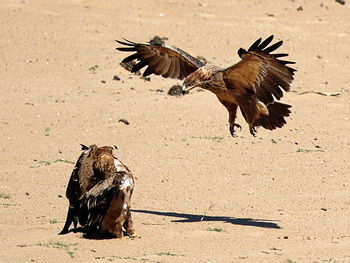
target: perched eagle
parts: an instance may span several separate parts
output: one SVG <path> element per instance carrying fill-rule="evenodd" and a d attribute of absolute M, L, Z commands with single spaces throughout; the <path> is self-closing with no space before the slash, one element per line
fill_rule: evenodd
<path fill-rule="evenodd" d="M 63 229 L 60 234 L 68 233 L 70 225 L 74 224 L 75 231 L 78 223 L 84 227 L 85 232 L 108 232 L 113 234 L 119 238 L 123 238 L 123 227 L 130 236 L 136 236 L 130 211 L 131 204 L 130 203 L 134 185 L 134 178 L 128 167 L 121 162 L 113 155 L 113 151 L 116 147 L 105 146 L 101 147 L 94 145 L 88 146 L 82 145 L 82 152 L 72 172 L 67 188 L 66 195 L 69 201 L 69 205 L 66 222 Z"/>
<path fill-rule="evenodd" d="M 280 100 L 283 95 L 283 90 L 289 92 L 295 69 L 286 65 L 296 63 L 278 59 L 289 55 L 285 53 L 270 54 L 282 45 L 283 40 L 269 46 L 273 38 L 273 34 L 264 41 L 260 38 L 253 43 L 248 50 L 241 48 L 237 52 L 241 59 L 238 63 L 223 69 L 213 65 L 208 65 L 178 48 L 160 43 L 151 42 L 147 44 L 134 43 L 128 40 L 117 42 L 125 47 L 118 47 L 117 50 L 135 53 L 125 58 L 122 62 L 139 61 L 133 68 L 132 73 L 148 66 L 142 76 L 154 74 L 169 78 L 184 79 L 182 91 L 186 93 L 193 88 L 199 87 L 213 92 L 229 112 L 230 134 L 234 136 L 235 128 L 242 128 L 235 122 L 238 105 L 249 127 L 251 135 L 255 136 L 256 127 L 260 126 L 270 130 L 282 127 L 286 122 L 284 118 L 290 115 L 289 105 L 274 101 Z"/>

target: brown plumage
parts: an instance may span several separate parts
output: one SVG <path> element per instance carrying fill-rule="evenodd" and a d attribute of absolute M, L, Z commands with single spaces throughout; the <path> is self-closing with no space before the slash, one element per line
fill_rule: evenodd
<path fill-rule="evenodd" d="M 140 61 L 134 67 L 132 71 L 136 71 L 147 66 L 143 74 L 145 76 L 152 74 L 160 75 L 166 78 L 170 78 L 185 79 L 183 85 L 183 93 L 186 93 L 193 88 L 198 87 L 209 90 L 215 94 L 221 103 L 225 106 L 229 113 L 230 132 L 233 137 L 236 126 L 241 129 L 240 125 L 235 123 L 237 109 L 239 106 L 244 118 L 249 125 L 250 133 L 255 136 L 256 131 L 255 127 L 261 126 L 266 129 L 273 130 L 277 128 L 281 128 L 286 122 L 284 118 L 289 116 L 291 106 L 274 100 L 280 100 L 283 96 L 283 91 L 289 91 L 295 70 L 287 65 L 295 63 L 278 59 L 289 55 L 284 53 L 270 54 L 278 48 L 284 43 L 281 41 L 269 46 L 273 38 L 273 34 L 262 42 L 261 38 L 254 42 L 247 51 L 241 48 L 238 50 L 238 54 L 241 59 L 238 63 L 227 68 L 221 68 L 211 65 L 207 65 L 180 49 L 165 44 L 155 43 L 142 44 L 136 43 L 126 40 L 117 42 L 126 46 L 117 48 L 117 50 L 131 52 L 137 52 L 125 58 L 122 62 L 126 62 L 134 60 Z"/>
<path fill-rule="evenodd" d="M 90 233 L 99 232 L 108 232 L 113 234 L 119 238 L 123 238 L 123 227 L 130 236 L 134 236 L 135 234 L 131 217 L 130 209 L 131 205 L 131 198 L 133 191 L 134 180 L 131 173 L 123 171 L 108 175 L 106 179 L 97 183 L 92 189 L 82 196 L 81 201 L 80 208 L 79 223 L 84 226 L 86 231 Z"/>
<path fill-rule="evenodd" d="M 73 222 L 75 231 L 79 222 L 86 232 L 92 232 L 96 231 L 103 232 L 109 232 L 116 235 L 120 239 L 123 235 L 122 229 L 123 225 L 129 235 L 135 235 L 135 232 L 130 212 L 130 202 L 134 185 L 133 175 L 127 167 L 113 155 L 113 151 L 116 147 L 105 146 L 101 147 L 94 145 L 88 146 L 82 145 L 82 152 L 72 172 L 67 188 L 66 195 L 69 201 L 69 205 L 66 222 L 63 229 L 59 234 L 64 234 L 69 232 L 69 227 Z"/>

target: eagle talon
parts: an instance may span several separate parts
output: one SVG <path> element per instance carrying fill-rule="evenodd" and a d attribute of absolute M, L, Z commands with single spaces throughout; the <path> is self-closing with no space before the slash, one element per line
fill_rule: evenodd
<path fill-rule="evenodd" d="M 251 128 L 250 126 L 250 133 L 254 136 L 252 137 L 256 137 L 256 133 L 257 131 L 253 125 Z"/>
<path fill-rule="evenodd" d="M 234 127 L 236 127 L 240 129 L 241 132 L 242 130 L 242 129 L 241 125 L 234 123 L 234 125 L 233 123 Z"/>
<path fill-rule="evenodd" d="M 130 240 L 131 239 L 134 239 L 141 238 L 141 236 L 135 233 L 136 234 L 129 235 Z"/>
<path fill-rule="evenodd" d="M 235 128 L 238 128 L 241 133 L 242 129 L 241 125 L 234 123 L 232 124 L 230 124 L 230 132 L 232 137 L 235 137 Z"/>

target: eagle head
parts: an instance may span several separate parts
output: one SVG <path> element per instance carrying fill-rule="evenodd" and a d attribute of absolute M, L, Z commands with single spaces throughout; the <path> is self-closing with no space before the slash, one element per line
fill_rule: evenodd
<path fill-rule="evenodd" d="M 200 68 L 193 72 L 185 78 L 184 83 L 183 81 L 182 93 L 183 95 L 187 93 L 192 89 L 198 87 L 205 89 L 210 89 L 214 84 L 216 76 L 217 71 L 218 73 L 218 68 L 214 66 L 210 65 L 208 65 Z"/>

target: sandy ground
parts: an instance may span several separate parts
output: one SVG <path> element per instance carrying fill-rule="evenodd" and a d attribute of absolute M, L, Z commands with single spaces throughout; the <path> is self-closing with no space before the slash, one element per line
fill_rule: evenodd
<path fill-rule="evenodd" d="M 1 243 L 0 262 L 258 262 L 350 262 L 350 180 L 349 173 L 350 135 L 349 131 L 350 3 L 342 5 L 332 0 L 293 1 L 176 1 L 172 0 L 142 1 L 98 1 L 0 0 L 0 152 L 0 237 Z M 150 81 L 145 81 L 123 69 L 119 64 L 125 54 L 116 51 L 115 39 L 126 38 L 143 43 L 156 35 L 168 38 L 167 43 L 178 46 L 192 54 L 203 56 L 216 65 L 227 66 L 238 61 L 237 49 L 248 46 L 260 36 L 266 37 L 271 34 L 286 41 L 280 51 L 288 52 L 298 71 L 290 93 L 284 97 L 283 102 L 293 105 L 293 112 L 284 128 L 272 132 L 260 128 L 256 138 L 252 137 L 244 120 L 239 115 L 238 122 L 244 127 L 236 139 L 229 135 L 226 110 L 210 92 L 195 92 L 183 97 L 167 96 L 167 90 L 179 81 L 152 76 Z M 130 166 L 137 178 L 133 201 L 133 216 L 140 239 L 87 239 L 80 233 L 57 236 L 64 224 L 68 203 L 64 193 L 71 171 L 80 151 L 79 144 L 118 145 L 120 159 Z M 121 118 L 128 119 L 130 126 L 117 121 Z M 112 79 L 116 75 L 120 77 L 119 81 Z"/>

